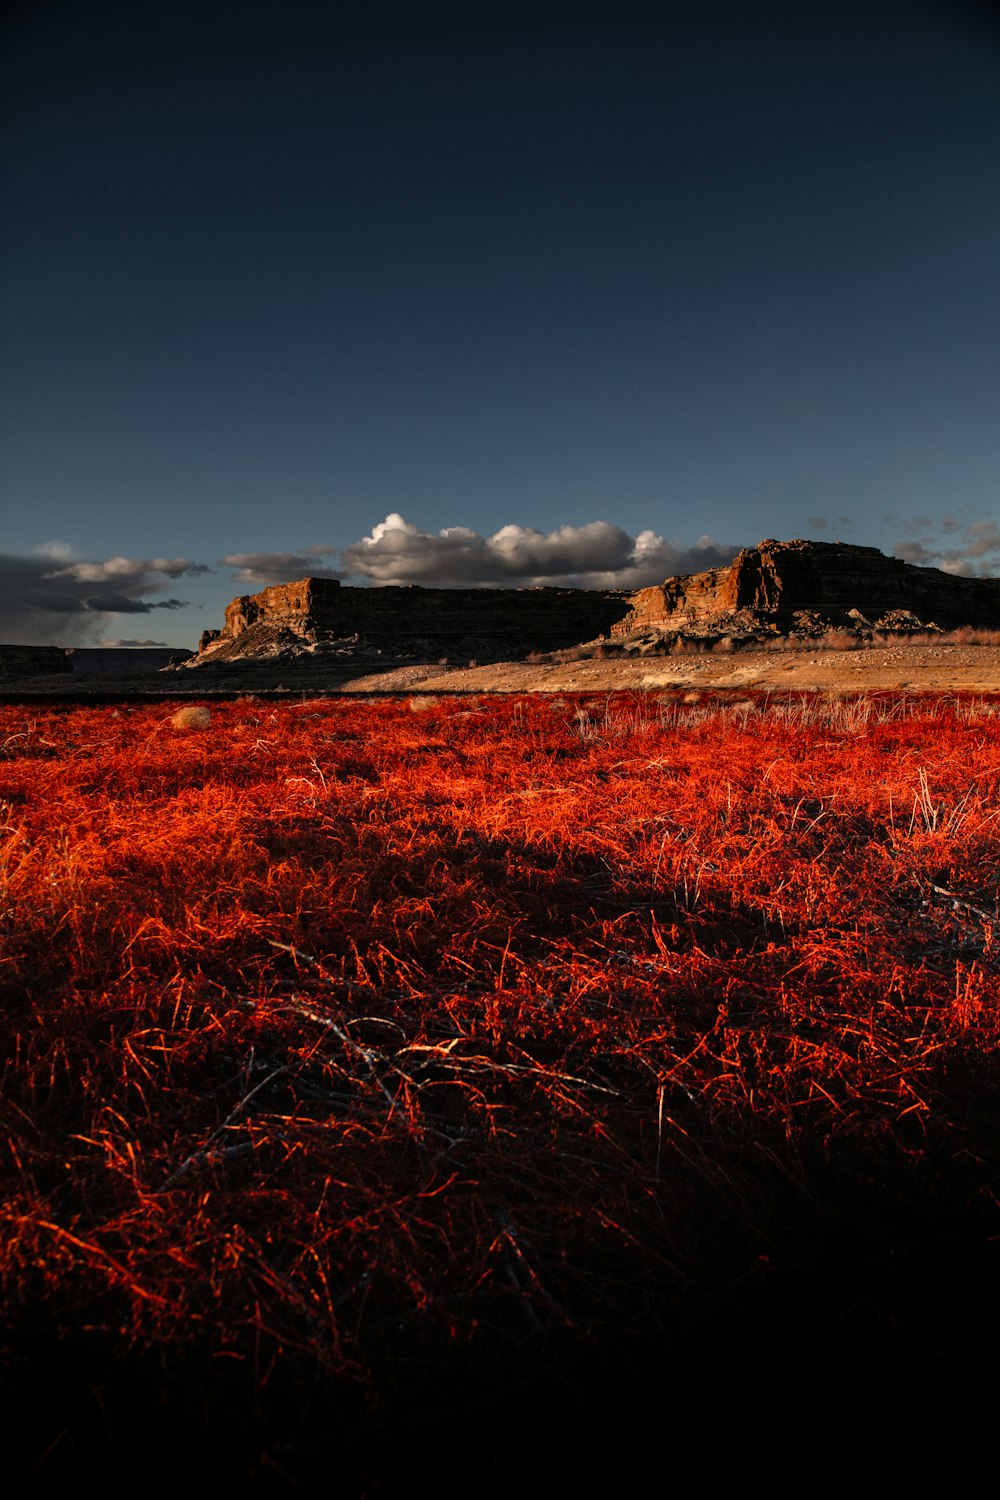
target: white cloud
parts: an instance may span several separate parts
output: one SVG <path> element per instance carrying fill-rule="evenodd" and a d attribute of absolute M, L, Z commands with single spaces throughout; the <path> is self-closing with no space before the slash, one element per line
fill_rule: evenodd
<path fill-rule="evenodd" d="M 736 555 L 737 547 L 720 545 L 706 535 L 692 549 L 647 529 L 633 536 L 611 522 L 597 521 L 578 526 L 565 525 L 549 533 L 512 523 L 487 537 L 466 526 L 448 527 L 436 533 L 424 531 L 393 512 L 360 541 L 342 549 L 343 574 L 383 584 L 531 586 L 541 584 L 573 586 L 635 588 L 663 581 L 667 576 L 725 565 Z"/>
<path fill-rule="evenodd" d="M 428 533 L 393 511 L 364 537 L 340 550 L 338 567 L 334 562 L 339 549 L 319 543 L 293 552 L 231 553 L 219 560 L 219 566 L 231 568 L 234 582 L 260 587 L 308 576 L 359 580 L 377 584 L 418 584 L 426 586 L 516 586 L 548 585 L 636 588 L 663 581 L 668 576 L 723 566 L 735 557 L 738 547 L 720 545 L 707 535 L 702 537 L 689 549 L 648 529 L 633 536 L 611 522 L 597 521 L 578 526 L 566 525 L 547 533 L 517 524 L 507 524 L 488 537 L 463 524 Z"/>

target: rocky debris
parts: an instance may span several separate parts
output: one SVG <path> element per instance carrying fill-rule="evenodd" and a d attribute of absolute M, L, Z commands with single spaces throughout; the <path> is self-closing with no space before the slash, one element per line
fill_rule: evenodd
<path fill-rule="evenodd" d="M 729 567 L 670 579 L 634 594 L 631 611 L 611 628 L 610 639 L 624 650 L 643 651 L 684 639 L 748 644 L 783 635 L 809 640 L 838 630 L 866 640 L 879 633 L 937 631 L 963 626 L 995 628 L 1000 626 L 1000 580 L 962 577 L 909 564 L 869 547 L 801 540 L 782 542 L 769 539 L 741 552 Z"/>
<path fill-rule="evenodd" d="M 0 645 L 0 677 L 29 677 L 71 673 L 73 669 L 72 654 L 64 648 L 48 646 Z"/>
<path fill-rule="evenodd" d="M 419 587 L 350 587 L 328 579 L 304 579 L 234 599 L 227 608 L 224 628 L 203 633 L 197 655 L 182 666 L 218 665 L 244 660 L 286 662 L 312 657 L 315 661 L 473 659 L 485 661 L 515 660 L 531 652 L 560 649 L 605 633 L 627 612 L 633 596 L 628 592 L 551 588 L 509 589 L 435 589 Z"/>

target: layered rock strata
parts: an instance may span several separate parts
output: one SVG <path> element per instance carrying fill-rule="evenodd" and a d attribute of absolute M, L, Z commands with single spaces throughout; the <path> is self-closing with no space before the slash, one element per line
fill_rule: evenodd
<path fill-rule="evenodd" d="M 767 540 L 741 552 L 729 567 L 677 577 L 635 593 L 630 611 L 612 627 L 611 638 L 623 641 L 649 631 L 690 636 L 727 634 L 741 636 L 798 633 L 811 636 L 837 627 L 863 635 L 874 630 L 900 631 L 963 626 L 1000 628 L 1000 579 L 963 577 L 909 564 L 871 548 L 842 543 Z"/>
<path fill-rule="evenodd" d="M 224 628 L 203 633 L 198 653 L 183 666 L 297 659 L 412 661 L 498 661 L 574 648 L 582 642 L 630 652 L 665 649 L 679 639 L 751 643 L 777 636 L 813 638 L 835 629 L 866 639 L 878 632 L 900 632 L 968 626 L 1000 629 L 1000 580 L 962 577 L 908 564 L 872 548 L 840 543 L 767 540 L 740 553 L 729 567 L 677 577 L 636 592 L 549 588 L 495 589 L 342 586 L 335 580 L 308 578 L 235 598 L 227 608 Z"/>
<path fill-rule="evenodd" d="M 50 646 L 0 645 L 0 677 L 26 677 L 69 673 L 73 671 L 72 657 L 65 648 Z"/>
<path fill-rule="evenodd" d="M 632 597 L 629 592 L 549 588 L 525 589 L 435 589 L 419 587 L 349 587 L 334 580 L 307 578 L 234 599 L 227 609 L 224 628 L 204 633 L 191 666 L 250 658 L 278 659 L 310 653 L 321 657 L 352 656 L 398 660 L 418 658 L 501 660 L 567 647 L 606 633 L 628 611 Z"/>

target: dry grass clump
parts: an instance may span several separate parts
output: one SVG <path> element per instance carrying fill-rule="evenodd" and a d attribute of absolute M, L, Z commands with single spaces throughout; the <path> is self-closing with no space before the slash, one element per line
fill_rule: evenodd
<path fill-rule="evenodd" d="M 169 721 L 171 727 L 176 731 L 203 729 L 208 728 L 211 723 L 211 712 L 206 706 L 199 705 L 184 707 L 173 714 Z"/>
<path fill-rule="evenodd" d="M 1000 630 L 968 626 L 964 626 L 947 631 L 934 628 L 918 629 L 875 630 L 865 643 L 877 647 L 890 647 L 903 645 L 932 647 L 951 646 L 1000 646 Z"/>
<path fill-rule="evenodd" d="M 966 645 L 1000 646 L 1000 630 L 964 627 L 949 631 L 927 628 L 883 630 L 855 629 L 846 626 L 829 628 L 810 635 L 803 632 L 737 635 L 708 638 L 681 634 L 664 635 L 661 647 L 647 647 L 645 654 L 683 656 L 707 654 L 726 655 L 738 651 L 764 651 L 770 653 L 821 651 L 849 652 L 868 649 L 872 647 Z M 570 660 L 569 653 L 556 653 L 559 659 Z"/>
<path fill-rule="evenodd" d="M 569 665 L 592 660 L 617 660 L 627 654 L 627 647 L 620 642 L 603 639 L 599 639 L 593 642 L 580 644 L 572 647 L 560 648 L 549 653 L 533 652 L 529 653 L 525 660 L 530 664 L 538 664 L 549 662 L 564 665 Z"/>
<path fill-rule="evenodd" d="M 864 635 L 846 628 L 831 628 L 813 635 L 802 634 L 774 635 L 761 640 L 756 648 L 770 653 L 799 652 L 826 650 L 842 652 L 860 650 L 869 645 L 869 641 Z"/>
<path fill-rule="evenodd" d="M 823 649 L 838 651 L 855 651 L 863 648 L 865 644 L 864 638 L 857 633 L 846 629 L 832 629 L 824 632 L 817 642 Z"/>
<path fill-rule="evenodd" d="M 1000 646 L 1000 630 L 967 626 L 932 636 L 930 639 L 936 643 L 941 643 L 957 645 L 980 645 L 994 647 Z"/>

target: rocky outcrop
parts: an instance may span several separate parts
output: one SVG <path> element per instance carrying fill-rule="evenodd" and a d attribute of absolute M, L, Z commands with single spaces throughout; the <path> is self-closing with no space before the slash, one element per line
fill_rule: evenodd
<path fill-rule="evenodd" d="M 203 633 L 197 656 L 185 665 L 198 666 L 247 659 L 287 659 L 299 656 L 406 659 L 502 660 L 568 647 L 608 632 L 628 610 L 633 597 L 629 592 L 550 588 L 510 589 L 437 589 L 418 587 L 349 587 L 334 580 L 307 578 L 234 599 L 227 609 L 224 628 Z"/>
<path fill-rule="evenodd" d="M 621 641 L 652 631 L 660 634 L 753 636 L 796 633 L 812 636 L 837 627 L 861 634 L 875 630 L 908 630 L 962 626 L 1000 627 L 1000 580 L 962 577 L 906 563 L 872 548 L 842 543 L 767 540 L 741 552 L 729 567 L 670 579 L 634 594 L 630 612 L 612 627 L 611 637 Z"/>
<path fill-rule="evenodd" d="M 48 646 L 0 645 L 0 677 L 28 677 L 68 673 L 73 671 L 72 657 L 65 648 Z"/>
<path fill-rule="evenodd" d="M 679 637 L 752 643 L 776 635 L 815 637 L 835 628 L 868 638 L 876 631 L 907 631 L 964 626 L 1000 628 L 1000 580 L 966 578 L 908 564 L 870 548 L 841 543 L 767 540 L 740 553 L 729 567 L 678 577 L 636 592 L 549 588 L 489 589 L 342 586 L 335 580 L 307 578 L 235 598 L 227 609 L 224 627 L 203 633 L 198 652 L 183 667 L 243 661 L 290 661 L 296 658 L 403 661 L 501 661 L 603 641 L 626 651 L 661 650 Z"/>

